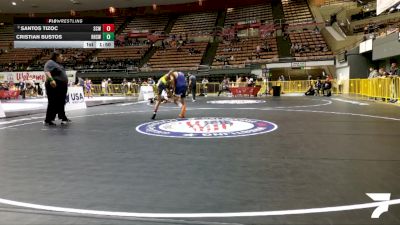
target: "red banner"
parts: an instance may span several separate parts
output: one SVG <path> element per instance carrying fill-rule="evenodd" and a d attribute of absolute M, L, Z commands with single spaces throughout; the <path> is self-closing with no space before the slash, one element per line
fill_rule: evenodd
<path fill-rule="evenodd" d="M 230 90 L 233 96 L 241 95 L 256 96 L 260 89 L 260 87 L 231 87 Z"/>

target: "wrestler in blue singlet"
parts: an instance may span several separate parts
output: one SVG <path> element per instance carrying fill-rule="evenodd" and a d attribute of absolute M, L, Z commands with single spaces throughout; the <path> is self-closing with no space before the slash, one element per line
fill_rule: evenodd
<path fill-rule="evenodd" d="M 175 80 L 175 95 L 182 97 L 180 98 L 184 98 L 186 97 L 187 85 L 186 80 L 183 72 L 178 72 L 178 74 Z"/>

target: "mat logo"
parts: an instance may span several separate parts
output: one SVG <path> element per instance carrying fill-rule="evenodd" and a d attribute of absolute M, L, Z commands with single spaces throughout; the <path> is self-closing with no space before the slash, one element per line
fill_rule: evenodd
<path fill-rule="evenodd" d="M 189 128 L 193 129 L 193 132 L 199 132 L 197 131 L 204 132 L 209 132 L 222 131 L 226 131 L 234 124 L 229 120 L 208 120 L 200 121 L 202 120 L 190 121 L 190 120 L 186 122 L 186 124 Z"/>
<path fill-rule="evenodd" d="M 177 119 L 155 121 L 139 125 L 135 128 L 139 133 L 156 136 L 183 138 L 223 138 L 256 135 L 270 132 L 275 130 L 279 127 L 277 125 L 268 121 L 240 118 L 218 118 L 213 117 L 209 118 L 199 118 Z"/>

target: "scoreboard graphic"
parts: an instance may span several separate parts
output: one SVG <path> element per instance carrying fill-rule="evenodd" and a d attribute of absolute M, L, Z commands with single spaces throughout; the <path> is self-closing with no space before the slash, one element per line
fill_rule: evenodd
<path fill-rule="evenodd" d="M 97 49 L 114 48 L 115 31 L 114 20 L 111 18 L 14 18 L 14 48 L 90 48 Z"/>

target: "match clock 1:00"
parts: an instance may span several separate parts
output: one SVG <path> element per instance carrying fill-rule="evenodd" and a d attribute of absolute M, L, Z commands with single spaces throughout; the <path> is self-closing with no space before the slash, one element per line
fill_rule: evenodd
<path fill-rule="evenodd" d="M 113 42 L 114 41 L 109 42 L 111 41 L 97 41 L 96 44 L 96 48 L 112 48 L 114 47 Z"/>

